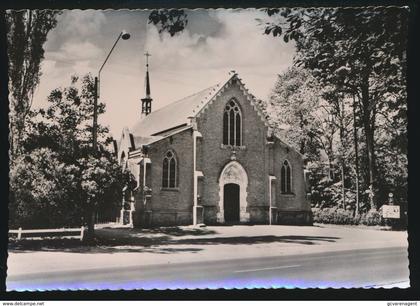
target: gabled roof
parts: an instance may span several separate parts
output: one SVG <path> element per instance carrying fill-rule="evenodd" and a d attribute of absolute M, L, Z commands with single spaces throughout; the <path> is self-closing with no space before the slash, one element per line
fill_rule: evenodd
<path fill-rule="evenodd" d="M 140 136 L 144 137 L 151 136 L 155 136 L 163 132 L 184 126 L 190 123 L 189 117 L 195 116 L 197 108 L 208 98 L 213 96 L 221 86 L 219 83 L 194 94 L 172 103 L 151 113 L 136 124 L 132 130 L 132 134 L 136 137 Z"/>
<path fill-rule="evenodd" d="M 191 124 L 191 118 L 198 116 L 227 88 L 229 84 L 236 80 L 241 90 L 251 104 L 258 113 L 267 126 L 267 123 L 263 114 L 259 109 L 258 104 L 254 96 L 248 92 L 236 73 L 230 73 L 228 78 L 224 81 L 194 94 L 172 103 L 151 113 L 137 123 L 131 131 L 134 137 L 137 146 L 141 144 L 148 144 L 143 142 L 139 143 L 142 139 L 148 138 L 152 142 L 164 138 L 173 133 L 184 129 Z"/>

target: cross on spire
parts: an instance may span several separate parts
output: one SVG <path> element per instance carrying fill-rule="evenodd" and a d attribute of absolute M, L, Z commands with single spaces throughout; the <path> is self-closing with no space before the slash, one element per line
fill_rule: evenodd
<path fill-rule="evenodd" d="M 148 60 L 148 59 L 151 55 L 147 50 L 145 54 L 144 54 L 146 57 L 146 67 L 148 68 L 149 67 Z"/>
<path fill-rule="evenodd" d="M 149 68 L 148 58 L 152 55 L 147 51 L 144 54 L 146 58 L 146 68 L 145 87 L 145 98 L 141 99 L 142 103 L 142 116 L 147 116 L 151 111 L 151 103 L 153 99 L 151 97 L 150 83 L 148 67 Z"/>

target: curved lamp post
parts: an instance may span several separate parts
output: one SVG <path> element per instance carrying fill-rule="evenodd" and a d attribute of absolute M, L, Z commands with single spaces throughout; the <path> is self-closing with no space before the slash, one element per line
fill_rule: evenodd
<path fill-rule="evenodd" d="M 97 122 L 98 116 L 97 112 L 98 104 L 99 93 L 100 79 L 100 75 L 102 70 L 104 66 L 108 60 L 115 47 L 120 39 L 127 40 L 130 38 L 130 34 L 124 30 L 119 34 L 114 44 L 108 54 L 104 62 L 100 68 L 96 77 L 95 76 L 94 91 L 94 104 L 93 123 L 93 127 L 92 131 L 93 137 L 93 143 L 92 145 L 93 149 L 93 153 L 96 154 L 97 150 Z"/>

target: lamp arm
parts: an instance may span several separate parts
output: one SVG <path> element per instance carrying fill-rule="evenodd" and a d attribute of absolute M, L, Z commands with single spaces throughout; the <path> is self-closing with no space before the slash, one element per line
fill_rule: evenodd
<path fill-rule="evenodd" d="M 100 78 L 100 74 L 104 66 L 108 60 L 115 47 L 122 36 L 123 32 L 121 32 L 117 38 L 114 44 L 108 54 L 105 60 L 100 68 L 98 72 L 98 98 L 99 96 L 99 86 Z"/>
<path fill-rule="evenodd" d="M 108 54 L 104 62 L 100 68 L 98 72 L 98 78 L 100 75 L 101 71 L 108 60 L 115 47 L 120 39 L 123 33 L 122 31 L 117 38 L 114 44 Z"/>

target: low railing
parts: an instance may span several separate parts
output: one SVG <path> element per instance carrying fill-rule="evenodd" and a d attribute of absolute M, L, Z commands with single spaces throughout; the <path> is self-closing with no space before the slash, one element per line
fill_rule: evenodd
<path fill-rule="evenodd" d="M 24 230 L 20 228 L 16 230 L 9 230 L 9 234 L 13 234 L 17 235 L 17 240 L 25 238 L 52 237 L 58 237 L 75 238 L 83 240 L 85 227 L 81 226 L 80 228 L 71 228 L 49 229 L 32 229 Z"/>

